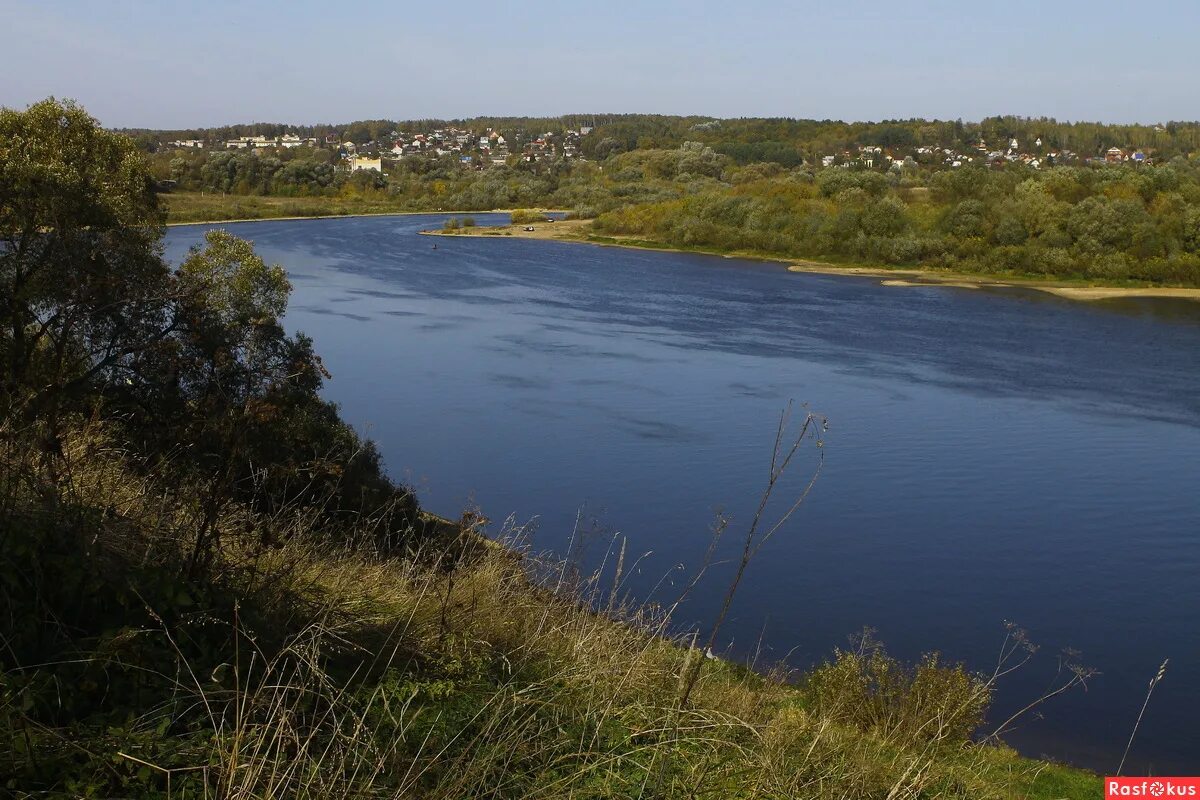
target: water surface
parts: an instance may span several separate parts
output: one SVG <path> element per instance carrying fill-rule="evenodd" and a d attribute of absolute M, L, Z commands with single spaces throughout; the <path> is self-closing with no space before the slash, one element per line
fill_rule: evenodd
<path fill-rule="evenodd" d="M 997 721 L 1038 694 L 1052 678 L 1059 648 L 1074 647 L 1100 672 L 1084 691 L 1054 699 L 1007 738 L 1022 750 L 1112 771 L 1121 755 L 1150 679 L 1166 656 L 1172 662 L 1148 709 L 1125 772 L 1200 769 L 1200 503 L 1200 303 L 1143 300 L 1083 304 L 1039 293 L 882 286 L 869 279 L 787 273 L 781 266 L 732 259 L 508 239 L 428 239 L 415 234 L 442 221 L 433 216 L 262 222 L 227 226 L 289 269 L 295 288 L 287 324 L 312 335 L 333 376 L 326 394 L 379 443 L 392 474 L 416 487 L 426 508 L 452 516 L 473 502 L 494 519 L 537 520 L 536 545 L 565 553 L 579 517 L 584 531 L 598 531 L 590 559 L 602 557 L 605 531 L 627 536 L 630 556 L 645 554 L 629 586 L 643 596 L 672 600 L 685 571 L 700 562 L 717 508 L 733 518 L 729 538 L 744 528 L 765 482 L 777 415 L 791 398 L 830 418 L 823 471 L 808 501 L 751 567 L 725 629 L 726 652 L 741 656 L 758 649 L 802 667 L 822 658 L 865 625 L 907 659 L 931 649 L 989 671 L 1009 619 L 1027 628 L 1043 650 L 1007 683 L 992 712 Z M 712 619 L 728 565 L 716 568 L 685 608 L 680 622 Z M 178 227 L 167 235 L 173 259 L 201 238 L 203 227 Z M 779 499 L 800 490 L 815 464 L 815 451 L 806 450 Z"/>

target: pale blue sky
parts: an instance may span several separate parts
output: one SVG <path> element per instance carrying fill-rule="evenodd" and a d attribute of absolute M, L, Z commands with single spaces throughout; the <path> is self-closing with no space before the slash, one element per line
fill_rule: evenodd
<path fill-rule="evenodd" d="M 959 0 L 848 0 L 844 2 L 667 0 L 516 3 L 470 0 L 266 1 L 0 0 L 0 105 L 20 107 L 48 95 L 76 98 L 106 125 L 169 128 L 256 121 L 341 122 L 366 118 L 409 118 L 616 112 L 863 119 L 921 116 L 973 120 L 996 113 L 1121 122 L 1152 122 L 1200 118 L 1200 0 L 963 2 Z"/>

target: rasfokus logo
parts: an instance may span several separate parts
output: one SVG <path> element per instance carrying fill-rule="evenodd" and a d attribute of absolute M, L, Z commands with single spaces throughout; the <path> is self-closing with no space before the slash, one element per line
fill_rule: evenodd
<path fill-rule="evenodd" d="M 1106 777 L 1104 781 L 1105 785 L 1105 800 L 1114 800 L 1118 798 L 1200 798 L 1200 777 Z"/>

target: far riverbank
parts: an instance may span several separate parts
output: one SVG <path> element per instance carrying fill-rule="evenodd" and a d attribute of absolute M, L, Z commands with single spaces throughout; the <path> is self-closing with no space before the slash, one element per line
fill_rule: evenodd
<path fill-rule="evenodd" d="M 998 288 L 1034 289 L 1068 299 L 1090 301 L 1129 297 L 1146 297 L 1200 300 L 1200 288 L 1191 287 L 1117 286 L 1078 281 L 1051 280 L 1014 275 L 985 275 L 928 269 L 851 266 L 819 261 L 787 259 L 775 255 L 751 252 L 724 252 L 702 249 L 685 249 L 668 244 L 625 236 L 597 235 L 588 220 L 563 220 L 550 223 L 463 227 L 451 230 L 421 230 L 422 235 L 502 237 L 558 241 L 647 250 L 664 250 L 680 252 L 693 252 L 785 264 L 790 272 L 796 272 L 862 277 L 878 279 L 881 285 L 899 287 L 920 287 L 937 286 L 969 289 Z"/>
<path fill-rule="evenodd" d="M 280 197 L 249 195 L 226 195 L 190 192 L 173 192 L 160 195 L 160 200 L 167 210 L 167 226 L 251 222 L 269 220 L 329 219 L 351 217 L 394 216 L 445 214 L 468 216 L 474 214 L 509 213 L 514 209 L 471 210 L 441 209 L 414 209 L 405 202 L 359 197 Z M 543 213 L 566 213 L 550 209 L 531 209 Z"/>

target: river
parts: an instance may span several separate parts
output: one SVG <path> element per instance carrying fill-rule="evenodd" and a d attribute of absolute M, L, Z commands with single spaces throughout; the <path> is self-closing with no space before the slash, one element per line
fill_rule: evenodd
<path fill-rule="evenodd" d="M 1042 649 L 1004 683 L 991 716 L 999 721 L 1046 689 L 1064 646 L 1082 651 L 1082 662 L 1100 671 L 1080 690 L 1049 700 L 1005 738 L 1020 750 L 1111 772 L 1120 759 L 1150 679 L 1168 656 L 1171 665 L 1148 705 L 1125 773 L 1195 774 L 1200 760 L 1200 302 L 1139 299 L 1087 304 L 1032 291 L 882 286 L 872 279 L 789 273 L 780 264 L 508 238 L 421 238 L 416 231 L 441 225 L 441 215 L 242 223 L 225 226 L 288 269 L 295 288 L 286 323 L 312 336 L 331 373 L 325 394 L 380 446 L 391 475 L 415 487 L 426 508 L 453 517 L 473 503 L 491 518 L 532 523 L 534 547 L 565 555 L 572 542 L 591 542 L 581 560 L 595 565 L 614 534 L 627 540 L 628 588 L 640 597 L 669 602 L 702 559 L 718 508 L 732 519 L 718 556 L 728 561 L 765 485 L 778 415 L 790 399 L 828 418 L 821 473 L 808 499 L 751 564 L 723 632 L 723 652 L 809 666 L 868 625 L 895 655 L 910 659 L 929 649 L 990 672 L 1009 620 L 1023 626 Z M 702 624 L 716 613 L 730 564 L 714 566 L 680 612 L 679 624 Z M 818 450 L 806 446 L 776 492 L 775 510 L 801 490 L 817 465 Z M 206 228 L 186 225 L 168 232 L 167 255 L 177 261 Z"/>

